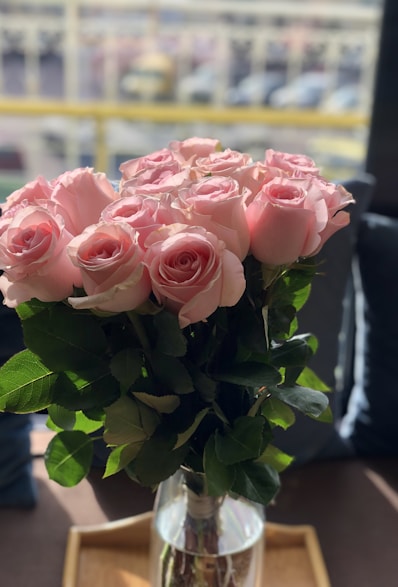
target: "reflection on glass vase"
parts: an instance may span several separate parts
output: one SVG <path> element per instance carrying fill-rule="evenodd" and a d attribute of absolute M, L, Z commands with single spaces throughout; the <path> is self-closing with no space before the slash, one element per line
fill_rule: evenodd
<path fill-rule="evenodd" d="M 206 495 L 205 490 L 204 476 L 180 469 L 174 476 L 159 485 L 155 504 L 151 543 L 151 555 L 150 566 L 152 587 L 261 587 L 264 549 L 264 511 L 261 505 L 241 499 L 234 499 L 228 496 L 214 497 Z"/>

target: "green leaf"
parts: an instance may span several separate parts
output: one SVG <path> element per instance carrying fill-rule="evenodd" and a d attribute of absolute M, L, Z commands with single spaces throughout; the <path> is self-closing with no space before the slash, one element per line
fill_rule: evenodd
<path fill-rule="evenodd" d="M 271 363 L 277 367 L 304 366 L 313 355 L 316 349 L 316 339 L 311 335 L 306 334 L 294 337 L 291 339 L 280 344 L 271 350 Z"/>
<path fill-rule="evenodd" d="M 308 299 L 310 295 L 311 291 L 311 284 L 308 284 L 302 288 L 298 290 L 296 290 L 295 294 L 293 297 L 293 304 L 295 307 L 298 312 L 303 306 L 304 306 Z"/>
<path fill-rule="evenodd" d="M 16 309 L 17 314 L 21 320 L 25 320 L 40 313 L 49 308 L 56 305 L 57 302 L 43 302 L 39 300 L 35 298 L 19 305 Z"/>
<path fill-rule="evenodd" d="M 12 357 L 0 368 L 0 410 L 21 413 L 26 413 L 39 411 L 48 407 L 53 400 L 53 385 L 57 378 L 56 374 L 50 370 L 40 361 L 38 357 L 29 350 L 25 349 Z"/>
<path fill-rule="evenodd" d="M 193 422 L 185 431 L 177 435 L 177 440 L 176 444 L 174 448 L 178 448 L 187 442 L 196 431 L 202 421 L 206 415 L 209 411 L 209 407 L 201 410 L 197 413 Z"/>
<path fill-rule="evenodd" d="M 156 350 L 163 354 L 175 357 L 181 357 L 186 354 L 187 346 L 187 341 L 179 325 L 178 318 L 177 316 L 165 310 L 164 310 L 154 316 L 154 323 L 157 329 L 157 339 Z"/>
<path fill-rule="evenodd" d="M 153 487 L 176 472 L 182 464 L 189 449 L 188 445 L 184 445 L 177 449 L 173 450 L 177 439 L 175 434 L 159 431 L 144 443 L 141 450 L 133 462 L 125 468 L 126 472 L 145 486 Z"/>
<path fill-rule="evenodd" d="M 268 314 L 268 322 L 270 337 L 277 339 L 284 339 L 293 334 L 297 327 L 296 311 L 293 305 L 287 305 L 282 307 L 270 307 Z"/>
<path fill-rule="evenodd" d="M 96 365 L 105 352 L 107 344 L 105 335 L 96 318 L 89 313 L 76 311 L 61 303 L 53 305 L 47 305 L 45 309 L 22 321 L 25 345 L 33 352 L 38 355 L 44 364 L 50 369 L 57 372 L 79 369 L 86 369 Z"/>
<path fill-rule="evenodd" d="M 218 459 L 225 465 L 231 465 L 241 461 L 257 458 L 261 453 L 263 442 L 263 432 L 265 421 L 262 416 L 258 416 L 252 417 L 246 415 L 235 420 L 232 427 L 224 434 L 216 430 L 215 441 L 215 447 Z"/>
<path fill-rule="evenodd" d="M 135 397 L 143 403 L 160 413 L 165 413 L 169 414 L 173 412 L 180 404 L 180 398 L 175 395 L 166 395 L 158 396 L 147 393 L 141 392 L 133 392 L 134 397 Z"/>
<path fill-rule="evenodd" d="M 216 397 L 217 387 L 217 383 L 213 379 L 209 377 L 197 366 L 190 363 L 186 366 L 189 372 L 195 389 L 200 395 L 204 401 L 209 402 L 213 401 Z"/>
<path fill-rule="evenodd" d="M 298 379 L 304 368 L 303 366 L 291 366 L 293 367 L 280 368 L 280 370 L 283 375 L 283 384 L 287 386 L 291 386 L 295 385 Z M 313 386 L 309 386 L 307 387 L 311 387 Z"/>
<path fill-rule="evenodd" d="M 277 281 L 272 289 L 271 301 L 271 305 L 280 307 L 292 304 L 297 312 L 305 303 L 310 295 L 311 283 L 316 272 L 316 267 L 317 261 L 313 258 L 309 258 L 304 261 L 296 263 Z"/>
<path fill-rule="evenodd" d="M 84 410 L 84 414 L 91 420 L 98 421 L 103 423 L 105 419 L 105 414 L 103 409 L 101 408 L 95 407 L 93 408 L 89 408 Z"/>
<path fill-rule="evenodd" d="M 148 437 L 152 436 L 155 430 L 161 422 L 161 418 L 159 414 L 154 410 L 148 406 L 138 401 L 137 406 L 139 411 L 140 419 L 144 431 Z"/>
<path fill-rule="evenodd" d="M 306 387 L 296 386 L 287 387 L 283 386 L 270 389 L 272 395 L 278 399 L 308 415 L 318 417 L 328 407 L 328 398 L 324 393 Z"/>
<path fill-rule="evenodd" d="M 102 421 L 89 419 L 83 412 L 79 411 L 75 412 L 64 408 L 55 404 L 48 407 L 48 413 L 53 423 L 57 427 L 64 430 L 79 430 L 88 434 L 90 434 L 100 429 L 103 425 Z"/>
<path fill-rule="evenodd" d="M 130 387 L 141 375 L 143 364 L 143 358 L 142 354 L 139 350 L 131 348 L 125 348 L 113 356 L 110 362 L 110 369 L 112 374 L 120 384 L 122 391 L 127 391 Z"/>
<path fill-rule="evenodd" d="M 257 387 L 276 385 L 281 381 L 281 376 L 278 370 L 272 366 L 262 363 L 251 361 L 247 361 L 246 363 L 234 364 L 226 371 L 219 372 L 212 374 L 215 380 L 231 383 L 238 385 L 252 387 L 256 388 Z"/>
<path fill-rule="evenodd" d="M 123 469 L 132 461 L 133 461 L 141 449 L 143 445 L 143 441 L 132 443 L 131 444 L 121 445 L 113 448 L 107 460 L 106 466 L 103 478 L 105 478 L 117 473 Z"/>
<path fill-rule="evenodd" d="M 238 340 L 238 344 L 251 352 L 264 353 L 267 347 L 263 317 L 260 310 L 264 303 L 264 293 L 260 268 L 257 274 L 257 280 L 250 271 L 246 272 L 246 278 L 248 282 L 248 287 L 245 293 L 239 301 L 236 307 L 236 329 Z M 247 258 L 244 263 L 246 264 Z"/>
<path fill-rule="evenodd" d="M 287 338 L 291 338 L 294 335 L 298 328 L 298 323 L 297 316 L 294 316 L 293 320 L 291 322 L 290 327 L 287 333 Z"/>
<path fill-rule="evenodd" d="M 256 462 L 241 462 L 235 466 L 235 479 L 231 489 L 235 493 L 263 505 L 267 505 L 272 501 L 279 490 L 280 486 L 279 476 L 276 470 L 268 465 Z"/>
<path fill-rule="evenodd" d="M 142 424 L 139 407 L 134 399 L 127 396 L 123 396 L 111 405 L 105 408 L 105 428 L 104 439 L 107 444 L 112 445 L 122 445 L 129 444 L 145 440 L 147 436 Z"/>
<path fill-rule="evenodd" d="M 332 424 L 334 419 L 332 410 L 329 404 L 326 409 L 318 416 L 309 416 L 314 418 L 319 422 L 320 422 L 328 424 Z"/>
<path fill-rule="evenodd" d="M 325 392 L 331 391 L 330 387 L 323 382 L 309 367 L 305 367 L 297 379 L 297 384 L 304 387 L 308 387 L 312 389 L 320 391 Z"/>
<path fill-rule="evenodd" d="M 53 423 L 52 419 L 48 416 L 46 420 L 46 426 L 49 430 L 57 432 L 60 432 L 64 429 L 60 427 Z"/>
<path fill-rule="evenodd" d="M 274 468 L 278 473 L 284 470 L 293 462 L 294 459 L 295 458 L 285 453 L 273 445 L 269 444 L 264 451 L 257 461 L 261 463 L 267 464 Z"/>
<path fill-rule="evenodd" d="M 275 425 L 280 427 L 285 430 L 294 424 L 296 418 L 294 413 L 292 409 L 282 401 L 276 398 L 271 396 L 262 404 L 261 408 L 261 412 L 264 417 L 270 422 Z"/>
<path fill-rule="evenodd" d="M 86 410 L 94 408 L 100 408 L 109 405 L 119 397 L 120 393 L 119 385 L 115 378 L 110 374 L 106 364 L 99 364 L 96 368 L 88 370 L 73 372 L 65 372 L 59 375 L 54 386 L 53 395 L 53 401 L 67 409 L 78 411 L 79 410 Z"/>
<path fill-rule="evenodd" d="M 76 422 L 76 412 L 68 410 L 56 404 L 53 404 L 48 407 L 48 413 L 49 417 L 47 421 L 47 425 L 50 429 L 59 431 L 64 430 L 73 430 L 74 426 Z"/>
<path fill-rule="evenodd" d="M 50 441 L 45 454 L 45 462 L 47 471 L 50 478 L 65 487 L 71 487 L 78 484 L 82 479 L 86 477 L 90 469 L 93 455 L 93 440 L 87 435 L 80 431 L 64 431 L 59 433 Z"/>
<path fill-rule="evenodd" d="M 170 391 L 177 394 L 184 394 L 193 392 L 194 390 L 192 379 L 185 365 L 177 358 L 154 351 L 151 355 L 151 362 L 154 373 L 164 387 L 164 392 Z"/>
<path fill-rule="evenodd" d="M 213 434 L 206 443 L 204 451 L 204 470 L 206 475 L 207 491 L 209 495 L 216 496 L 222 495 L 229 491 L 233 483 L 235 476 L 235 471 L 234 467 L 229 467 L 220 461 L 217 455 L 215 444 L 215 438 Z"/>

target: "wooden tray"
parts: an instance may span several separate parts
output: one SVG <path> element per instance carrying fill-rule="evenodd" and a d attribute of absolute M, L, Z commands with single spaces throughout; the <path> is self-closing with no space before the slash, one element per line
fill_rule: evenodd
<path fill-rule="evenodd" d="M 93 526 L 71 526 L 68 538 L 64 568 L 63 587 L 149 587 L 148 574 L 148 553 L 152 512 L 114 522 Z M 330 587 L 330 583 L 315 530 L 311 525 L 287 526 L 267 522 L 266 527 L 266 551 L 264 571 L 264 586 L 269 587 Z"/>

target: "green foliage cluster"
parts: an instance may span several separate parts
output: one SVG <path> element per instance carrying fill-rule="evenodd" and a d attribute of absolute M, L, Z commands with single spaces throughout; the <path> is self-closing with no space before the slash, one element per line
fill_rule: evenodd
<path fill-rule="evenodd" d="M 75 485 L 87 475 L 91 467 L 95 441 L 105 442 L 109 449 L 104 476 L 112 475 L 123 469 L 140 484 L 154 488 L 182 465 L 205 475 L 208 494 L 216 496 L 227 493 L 267 504 L 279 489 L 279 472 L 291 463 L 292 458 L 273 445 L 273 428 L 278 427 L 285 429 L 294 424 L 297 410 L 324 421 L 330 420 L 326 388 L 307 365 L 317 346 L 314 336 L 297 334 L 297 313 L 307 299 L 316 268 L 313 261 L 299 262 L 290 267 L 271 271 L 249 256 L 244 261 L 247 283 L 246 292 L 235 307 L 219 309 L 206 320 L 180 330 L 177 317 L 150 301 L 138 311 L 108 315 L 73 309 L 64 302 L 44 303 L 34 299 L 16 308 L 22 324 L 26 349 L 11 358 L 0 370 L 0 410 L 21 413 L 48 410 L 48 426 L 58 433 L 49 444 L 45 457 L 50 478 L 65 486 Z"/>

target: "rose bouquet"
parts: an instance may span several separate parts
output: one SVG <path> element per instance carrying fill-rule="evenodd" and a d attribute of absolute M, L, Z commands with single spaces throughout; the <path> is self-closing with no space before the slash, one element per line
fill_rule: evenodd
<path fill-rule="evenodd" d="M 316 350 L 315 336 L 297 333 L 297 313 L 307 299 L 316 269 L 314 258 L 331 235 L 349 223 L 349 213 L 343 209 L 354 200 L 344 188 L 327 182 L 309 157 L 266 150 L 264 161 L 253 161 L 250 155 L 222 148 L 218 140 L 193 138 L 171 143 L 168 148 L 122 163 L 117 184 L 88 168 L 67 172 L 50 182 L 40 176 L 6 198 L 0 221 L 0 286 L 6 305 L 16 308 L 22 324 L 26 349 L 10 359 L 0 370 L 0 410 L 19 412 L 48 411 L 48 425 L 57 432 L 46 452 L 46 465 L 51 478 L 66 486 L 77 484 L 90 470 L 95 440 L 102 439 L 108 447 L 105 477 L 124 469 L 131 478 L 146 486 L 155 487 L 181 467 L 203 475 L 208 496 L 239 495 L 266 505 L 279 489 L 278 473 L 293 459 L 273 445 L 273 428 L 293 425 L 296 409 L 321 420 L 331 419 L 324 385 L 306 364 Z"/>

